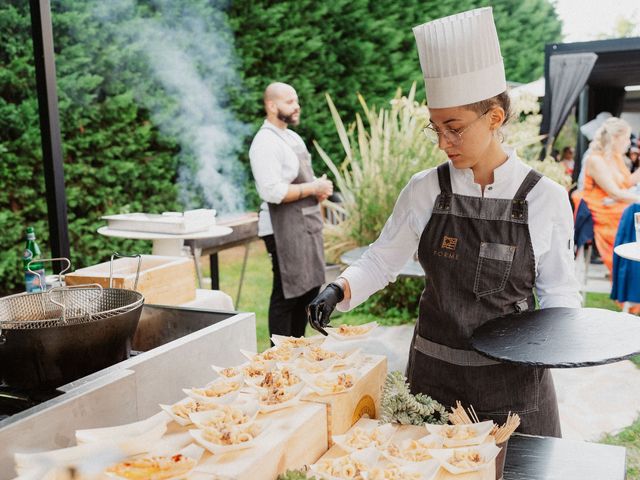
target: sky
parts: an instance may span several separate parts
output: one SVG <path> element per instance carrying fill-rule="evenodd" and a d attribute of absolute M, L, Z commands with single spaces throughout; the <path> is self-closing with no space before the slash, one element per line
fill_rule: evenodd
<path fill-rule="evenodd" d="M 555 4 L 558 15 L 563 22 L 563 33 L 565 42 L 587 41 L 598 39 L 599 34 L 606 34 L 610 36 L 615 30 L 615 25 L 620 17 L 629 18 L 637 25 L 634 34 L 640 36 L 640 1 L 636 0 L 551 0 Z"/>

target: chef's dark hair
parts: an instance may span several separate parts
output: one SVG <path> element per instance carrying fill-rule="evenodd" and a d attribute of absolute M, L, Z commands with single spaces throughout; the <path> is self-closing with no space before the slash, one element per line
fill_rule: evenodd
<path fill-rule="evenodd" d="M 497 95 L 488 99 L 464 106 L 462 107 L 473 111 L 480 115 L 481 115 L 488 110 L 495 107 L 501 107 L 505 113 L 505 118 L 502 125 L 506 124 L 510 119 L 512 114 L 510 97 L 507 91 L 505 91 Z"/>

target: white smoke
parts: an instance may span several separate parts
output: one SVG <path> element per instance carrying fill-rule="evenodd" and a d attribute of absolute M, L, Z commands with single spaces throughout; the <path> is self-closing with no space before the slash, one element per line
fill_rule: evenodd
<path fill-rule="evenodd" d="M 171 100 L 171 104 L 151 104 L 147 101 L 148 93 L 137 88 L 136 97 L 150 111 L 152 119 L 161 130 L 177 139 L 181 147 L 181 166 L 178 173 L 180 188 L 180 200 L 186 209 L 206 206 L 225 213 L 244 210 L 244 174 L 237 155 L 250 128 L 235 117 L 229 107 L 226 92 L 229 87 L 236 87 L 239 83 L 233 46 L 233 35 L 225 21 L 224 13 L 219 5 L 216 18 L 204 18 L 197 6 L 211 3 L 186 0 L 154 0 L 152 4 L 156 11 L 154 16 L 135 17 L 136 2 L 132 0 L 101 0 L 94 4 L 93 14 L 116 35 L 131 42 L 130 46 L 141 52 L 150 70 Z"/>

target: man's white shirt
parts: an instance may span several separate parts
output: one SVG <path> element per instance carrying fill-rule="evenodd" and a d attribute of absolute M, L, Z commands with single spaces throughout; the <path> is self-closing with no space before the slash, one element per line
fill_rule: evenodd
<path fill-rule="evenodd" d="M 280 129 L 267 120 L 265 120 L 262 128 L 256 134 L 252 142 L 249 153 L 251 167 L 259 196 L 263 201 L 260 208 L 258 227 L 258 235 L 262 237 L 273 233 L 267 202 L 277 204 L 281 203 L 287 193 L 289 185 L 299 175 L 299 161 L 293 148 L 300 145 L 304 146 L 304 142 L 298 134 L 289 129 Z M 269 129 L 273 131 L 264 130 Z"/>

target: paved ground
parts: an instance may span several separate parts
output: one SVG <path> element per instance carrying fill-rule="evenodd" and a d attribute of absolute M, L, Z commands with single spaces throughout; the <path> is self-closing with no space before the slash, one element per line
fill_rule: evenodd
<path fill-rule="evenodd" d="M 563 434 L 564 438 L 580 440 L 598 441 L 605 433 L 614 433 L 630 425 L 640 414 L 640 369 L 629 361 L 625 361 L 602 366 L 573 369 L 554 369 L 553 374 L 557 392 Z M 404 372 L 410 342 L 413 330 L 412 326 L 407 325 L 395 327 L 379 327 L 375 338 L 369 340 L 361 346 L 368 352 L 387 355 L 389 370 L 399 370 Z"/>

